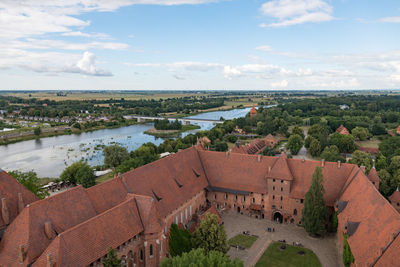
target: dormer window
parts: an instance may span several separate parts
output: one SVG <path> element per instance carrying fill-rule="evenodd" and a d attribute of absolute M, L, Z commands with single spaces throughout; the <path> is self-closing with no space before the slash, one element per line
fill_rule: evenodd
<path fill-rule="evenodd" d="M 273 183 L 274 182 L 277 180 L 273 179 Z"/>

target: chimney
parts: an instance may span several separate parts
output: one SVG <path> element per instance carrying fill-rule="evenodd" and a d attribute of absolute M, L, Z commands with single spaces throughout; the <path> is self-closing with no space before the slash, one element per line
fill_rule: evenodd
<path fill-rule="evenodd" d="M 261 156 L 263 155 L 259 154 L 258 156 L 258 160 L 257 158 L 258 162 L 261 162 Z"/>
<path fill-rule="evenodd" d="M 339 159 L 338 164 L 338 168 L 342 167 L 341 166 L 341 161 Z"/>
<path fill-rule="evenodd" d="M 6 198 L 2 198 L 1 201 L 1 206 L 2 204 L 1 211 L 2 218 L 5 224 L 8 225 L 10 223 L 9 212 L 7 207 Z"/>
<path fill-rule="evenodd" d="M 25 259 L 25 254 L 24 245 L 20 245 L 19 250 L 19 259 L 20 263 L 23 263 Z"/>
<path fill-rule="evenodd" d="M 364 174 L 365 172 L 366 167 L 364 166 L 360 166 L 360 169 Z"/>
<path fill-rule="evenodd" d="M 46 221 L 44 227 L 45 225 L 45 233 L 48 239 L 53 239 L 56 235 L 56 234 L 53 228 L 51 221 Z"/>
<path fill-rule="evenodd" d="M 18 211 L 19 213 L 22 212 L 23 209 L 25 205 L 24 204 L 22 193 L 18 193 Z"/>
<path fill-rule="evenodd" d="M 324 167 L 325 163 L 325 159 L 322 159 L 321 162 L 321 167 Z"/>
<path fill-rule="evenodd" d="M 52 253 L 48 253 L 46 257 L 47 260 L 46 267 L 53 267 L 54 265 L 52 261 L 51 254 Z"/>

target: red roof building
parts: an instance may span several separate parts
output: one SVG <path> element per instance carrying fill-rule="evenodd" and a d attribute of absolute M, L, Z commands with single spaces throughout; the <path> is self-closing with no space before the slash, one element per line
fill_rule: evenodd
<path fill-rule="evenodd" d="M 400 124 L 396 129 L 396 134 L 400 135 Z"/>
<path fill-rule="evenodd" d="M 251 154 L 258 154 L 267 148 L 267 147 L 272 148 L 277 144 L 277 142 L 274 137 L 270 134 L 266 137 L 261 139 L 256 139 L 251 142 L 251 143 L 244 145 L 240 145 L 239 141 L 236 144 L 232 149 L 233 154 L 234 153 Z"/>
<path fill-rule="evenodd" d="M 254 105 L 253 105 L 252 109 L 250 111 L 250 117 L 256 116 L 257 115 L 257 111 Z"/>
<path fill-rule="evenodd" d="M 0 266 L 79 266 L 98 265 L 106 255 L 109 247 L 113 247 L 126 265 L 158 266 L 161 259 L 167 255 L 168 232 L 172 222 L 189 228 L 195 218 L 201 219 L 203 211 L 219 214 L 218 209 L 225 210 L 229 209 L 242 213 L 282 222 L 300 224 L 305 195 L 310 186 L 315 168 L 320 165 L 324 177 L 325 199 L 330 215 L 337 209 L 339 222 L 338 237 L 340 242 L 343 231 L 349 235 L 348 240 L 357 266 L 395 266 L 399 258 L 400 215 L 377 191 L 379 177 L 373 168 L 368 177 L 356 165 L 296 159 L 288 159 L 284 153 L 277 157 L 203 150 L 192 147 L 123 174 L 107 182 L 85 189 L 79 186 L 43 200 L 34 202 L 24 209 L 6 229 L 0 243 Z"/>
<path fill-rule="evenodd" d="M 399 212 L 400 212 L 400 195 L 399 188 L 398 186 L 396 190 L 389 198 L 390 202 L 395 209 Z"/>
<path fill-rule="evenodd" d="M 347 128 L 342 125 L 340 125 L 340 127 L 335 131 L 338 133 L 344 135 L 348 135 L 350 134 Z"/>

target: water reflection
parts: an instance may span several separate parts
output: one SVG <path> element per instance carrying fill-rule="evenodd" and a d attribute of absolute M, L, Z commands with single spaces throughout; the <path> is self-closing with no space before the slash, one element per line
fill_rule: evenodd
<path fill-rule="evenodd" d="M 130 151 L 134 150 L 144 143 L 151 142 L 158 145 L 164 141 L 162 138 L 157 138 L 143 133 L 154 125 L 150 124 L 135 125 L 113 129 L 108 129 L 78 134 L 58 136 L 26 141 L 8 145 L 0 146 L 0 167 L 6 170 L 33 170 L 37 172 L 40 177 L 58 177 L 65 167 L 81 159 L 87 159 L 91 165 L 98 165 L 103 163 L 102 145 L 119 144 L 126 147 Z M 193 118 L 212 119 L 217 120 L 221 117 L 227 119 L 231 119 L 245 116 L 250 111 L 250 108 L 225 111 L 219 111 L 200 114 L 190 117 Z M 195 122 L 202 128 L 184 133 L 183 136 L 201 130 L 208 130 L 214 127 L 213 123 L 199 122 Z"/>

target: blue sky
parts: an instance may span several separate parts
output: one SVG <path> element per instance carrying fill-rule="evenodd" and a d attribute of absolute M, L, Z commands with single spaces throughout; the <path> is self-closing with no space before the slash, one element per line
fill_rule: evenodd
<path fill-rule="evenodd" d="M 400 2 L 395 0 L 224 0 L 68 0 L 26 0 L 22 1 L 2 0 L 0 6 L 0 89 L 102 89 L 157 90 L 172 89 L 209 90 L 230 89 L 257 90 L 291 89 L 302 90 L 337 89 L 400 89 Z"/>

